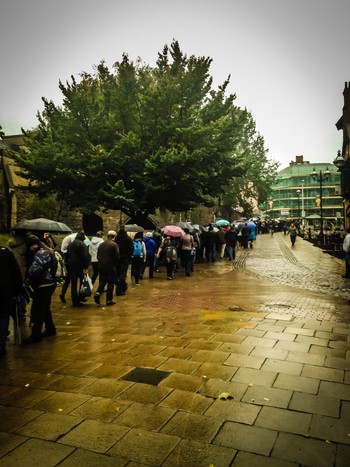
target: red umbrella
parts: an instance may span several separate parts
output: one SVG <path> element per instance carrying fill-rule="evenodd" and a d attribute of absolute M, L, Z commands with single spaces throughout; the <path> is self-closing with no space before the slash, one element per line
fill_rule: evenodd
<path fill-rule="evenodd" d="M 168 225 L 164 227 L 160 230 L 165 234 L 163 235 L 174 237 L 181 237 L 185 235 L 185 233 L 182 228 L 174 225 Z"/>

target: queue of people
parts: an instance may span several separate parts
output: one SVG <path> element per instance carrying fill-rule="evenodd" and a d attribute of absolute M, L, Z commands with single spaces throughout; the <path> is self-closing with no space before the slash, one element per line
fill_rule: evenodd
<path fill-rule="evenodd" d="M 185 276 L 192 276 L 195 264 L 206 261 L 211 262 L 221 259 L 234 260 L 236 247 L 239 242 L 238 233 L 234 227 L 216 229 L 212 224 L 202 232 L 184 230 L 185 234 L 181 237 L 166 235 L 158 228 L 152 232 L 136 233 L 133 239 L 122 226 L 118 232 L 109 230 L 104 240 L 104 233 L 100 230 L 90 239 L 82 232 L 73 233 L 66 236 L 59 245 L 50 234 L 44 233 L 40 238 L 36 235 L 18 236 L 9 243 L 9 248 L 0 247 L 2 280 L 6 282 L 7 293 L 1 297 L 0 333 L 0 356 L 6 354 L 6 342 L 10 316 L 17 320 L 14 311 L 21 304 L 22 308 L 21 317 L 25 316 L 30 301 L 29 320 L 31 335 L 21 340 L 25 344 L 40 342 L 42 338 L 56 335 L 56 327 L 52 316 L 51 303 L 52 297 L 58 285 L 62 287 L 58 296 L 62 303 L 67 303 L 67 293 L 69 289 L 72 307 L 83 307 L 88 299 L 81 288 L 84 275 L 89 274 L 94 289 L 93 298 L 96 304 L 101 304 L 103 300 L 108 307 L 116 304 L 115 297 L 125 295 L 128 288 L 128 278 L 129 267 L 133 284 L 138 287 L 148 271 L 148 278 L 153 279 L 161 267 L 165 267 L 167 280 L 173 280 L 182 267 Z M 59 284 L 57 272 L 58 266 L 57 251 L 60 255 L 65 268 L 65 276 L 63 282 Z M 31 294 L 24 300 L 25 291 Z"/>

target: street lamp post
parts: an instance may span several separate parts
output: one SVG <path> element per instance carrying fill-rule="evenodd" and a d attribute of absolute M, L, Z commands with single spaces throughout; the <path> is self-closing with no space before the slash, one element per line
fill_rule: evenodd
<path fill-rule="evenodd" d="M 320 193 L 320 219 L 321 223 L 320 230 L 320 236 L 321 244 L 324 244 L 324 239 L 323 218 L 323 182 L 328 180 L 329 176 L 330 176 L 330 172 L 327 167 L 326 171 L 322 172 L 320 169 L 319 176 L 317 173 L 315 169 L 315 167 L 311 175 L 311 176 L 315 181 L 319 181 Z"/>
<path fill-rule="evenodd" d="M 301 220 L 302 226 L 304 229 L 304 219 L 305 215 L 304 204 L 304 180 L 302 180 L 301 200 L 301 210 L 302 208 L 301 216 Z"/>
<path fill-rule="evenodd" d="M 297 204 L 298 209 L 297 214 L 298 212 L 298 228 L 300 232 L 301 213 L 300 212 L 300 201 L 301 191 L 299 188 L 297 191 L 296 189 L 297 198 L 298 206 Z"/>

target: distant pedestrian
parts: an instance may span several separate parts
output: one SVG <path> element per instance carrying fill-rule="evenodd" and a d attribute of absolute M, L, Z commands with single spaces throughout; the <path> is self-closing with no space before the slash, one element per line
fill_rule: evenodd
<path fill-rule="evenodd" d="M 149 269 L 149 277 L 151 280 L 154 276 L 155 256 L 158 249 L 158 247 L 156 243 L 153 239 L 153 234 L 152 232 L 148 232 L 147 231 L 146 236 L 143 240 L 145 245 L 146 251 L 146 260 L 144 263 L 143 268 L 142 275 L 144 275 L 145 269 L 147 266 Z"/>
<path fill-rule="evenodd" d="M 167 270 L 167 279 L 172 280 L 174 276 L 174 273 L 178 256 L 177 253 L 177 244 L 176 239 L 170 236 L 166 236 L 163 241 L 158 251 L 157 256 L 158 258 L 164 252 Z"/>
<path fill-rule="evenodd" d="M 75 307 L 79 307 L 83 305 L 83 301 L 84 299 L 80 293 L 80 288 L 84 273 L 88 271 L 90 261 L 90 257 L 88 247 L 84 242 L 85 238 L 84 232 L 79 232 L 74 239 L 68 246 L 66 255 L 67 273 L 67 278 L 70 274 L 72 306 Z M 63 295 L 64 300 L 64 293 L 66 290 L 66 282 L 62 289 L 61 295 Z M 63 301 L 61 296 L 60 295 L 61 301 Z"/>
<path fill-rule="evenodd" d="M 89 251 L 92 270 L 92 274 L 91 278 L 92 284 L 94 284 L 97 278 L 99 273 L 98 270 L 98 264 L 97 253 L 99 245 L 103 242 L 103 231 L 97 231 L 96 235 L 91 238 L 91 242 L 89 246 L 88 247 Z"/>
<path fill-rule="evenodd" d="M 183 266 L 184 267 L 186 276 L 190 276 L 191 275 L 192 263 L 192 250 L 194 247 L 194 241 L 193 236 L 189 233 L 189 229 L 188 228 L 184 228 L 185 235 L 181 238 L 180 242 L 181 248 L 181 258 Z"/>
<path fill-rule="evenodd" d="M 51 234 L 47 232 L 46 231 L 43 235 L 43 243 L 44 243 L 50 248 L 54 250 L 55 249 L 57 245 Z"/>
<path fill-rule="evenodd" d="M 226 231 L 225 231 L 224 227 L 219 227 L 219 229 L 216 235 L 216 256 L 221 259 L 225 258 L 224 257 L 225 249 L 225 235 Z"/>
<path fill-rule="evenodd" d="M 116 286 L 116 295 L 118 296 L 125 295 L 128 287 L 127 284 L 127 275 L 132 255 L 134 250 L 133 241 L 131 237 L 127 233 L 123 224 L 120 228 L 115 239 L 115 241 L 119 248 L 119 261 L 117 269 Z"/>
<path fill-rule="evenodd" d="M 216 254 L 217 234 L 217 230 L 210 224 L 209 223 L 208 230 L 208 234 L 205 238 L 205 251 L 206 261 L 209 262 L 213 262 L 213 264 L 216 260 Z"/>
<path fill-rule="evenodd" d="M 242 247 L 245 249 L 249 248 L 248 247 L 248 242 L 251 231 L 250 227 L 248 226 L 247 222 L 245 222 L 241 230 L 242 238 Z"/>
<path fill-rule="evenodd" d="M 131 274 L 134 278 L 136 287 L 137 285 L 138 287 L 140 278 L 142 279 L 142 275 L 144 267 L 144 263 L 146 258 L 146 249 L 145 245 L 143 241 L 143 236 L 141 232 L 136 232 L 133 242 L 134 248 L 133 254 L 131 260 Z"/>
<path fill-rule="evenodd" d="M 287 234 L 289 234 L 292 246 L 296 245 L 295 244 L 296 239 L 297 235 L 297 229 L 296 225 L 292 222 L 289 227 Z"/>
<path fill-rule="evenodd" d="M 106 305 L 109 306 L 114 305 L 113 297 L 114 287 L 116 283 L 116 275 L 120 256 L 119 252 L 119 248 L 115 241 L 117 234 L 114 230 L 110 230 L 107 235 L 107 239 L 99 245 L 97 254 L 99 274 L 99 283 L 98 288 L 94 296 L 95 303 L 100 304 L 100 298 L 105 286 L 107 286 L 106 297 Z"/>
<path fill-rule="evenodd" d="M 229 231 L 228 230 L 225 234 L 226 250 L 226 257 L 227 255 L 229 261 L 231 261 L 235 259 L 235 253 L 237 242 L 237 233 L 236 229 L 232 226 Z"/>
<path fill-rule="evenodd" d="M 248 239 L 249 247 L 252 248 L 253 248 L 254 241 L 256 240 L 256 236 L 257 228 L 256 224 L 252 221 L 248 223 L 248 225 L 250 229 L 250 231 Z"/>

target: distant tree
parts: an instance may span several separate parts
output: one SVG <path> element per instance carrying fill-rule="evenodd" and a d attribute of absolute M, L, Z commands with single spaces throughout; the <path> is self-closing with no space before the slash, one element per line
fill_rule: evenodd
<path fill-rule="evenodd" d="M 200 203 L 210 205 L 239 179 L 245 180 L 252 162 L 246 156 L 261 157 L 264 149 L 254 151 L 247 136 L 252 129 L 252 119 L 248 112 L 234 105 L 235 95 L 225 96 L 229 78 L 217 90 L 213 90 L 209 70 L 212 59 L 205 57 L 187 57 L 180 49 L 178 42 L 174 41 L 170 47 L 165 46 L 159 55 L 154 69 L 138 60 L 134 64 L 124 53 L 121 62 L 116 62 L 112 73 L 102 61 L 95 69 L 94 74 L 82 73 L 78 83 L 73 76 L 70 82 L 58 84 L 64 98 L 61 108 L 43 97 L 44 111 L 38 114 L 39 125 L 31 131 L 23 131 L 27 147 L 17 160 L 23 175 L 32 181 L 31 189 L 40 196 L 54 193 L 72 207 L 88 213 L 103 208 L 120 209 L 130 216 L 146 217 L 159 209 L 168 209 L 174 212 L 185 211 Z M 254 175 L 263 178 L 268 165 L 263 157 L 260 168 Z"/>
<path fill-rule="evenodd" d="M 267 155 L 268 151 L 264 146 L 264 139 L 256 130 L 256 125 L 250 113 L 244 110 L 241 117 L 245 119 L 244 131 L 241 136 L 239 147 L 237 150 L 242 152 L 245 163 L 246 170 L 243 176 L 235 177 L 222 198 L 222 205 L 227 213 L 238 207 L 241 208 L 242 217 L 251 217 L 253 213 L 254 207 L 253 199 L 258 204 L 264 203 L 269 196 L 271 184 L 275 181 L 276 175 L 279 165 L 277 162 L 268 160 Z"/>

